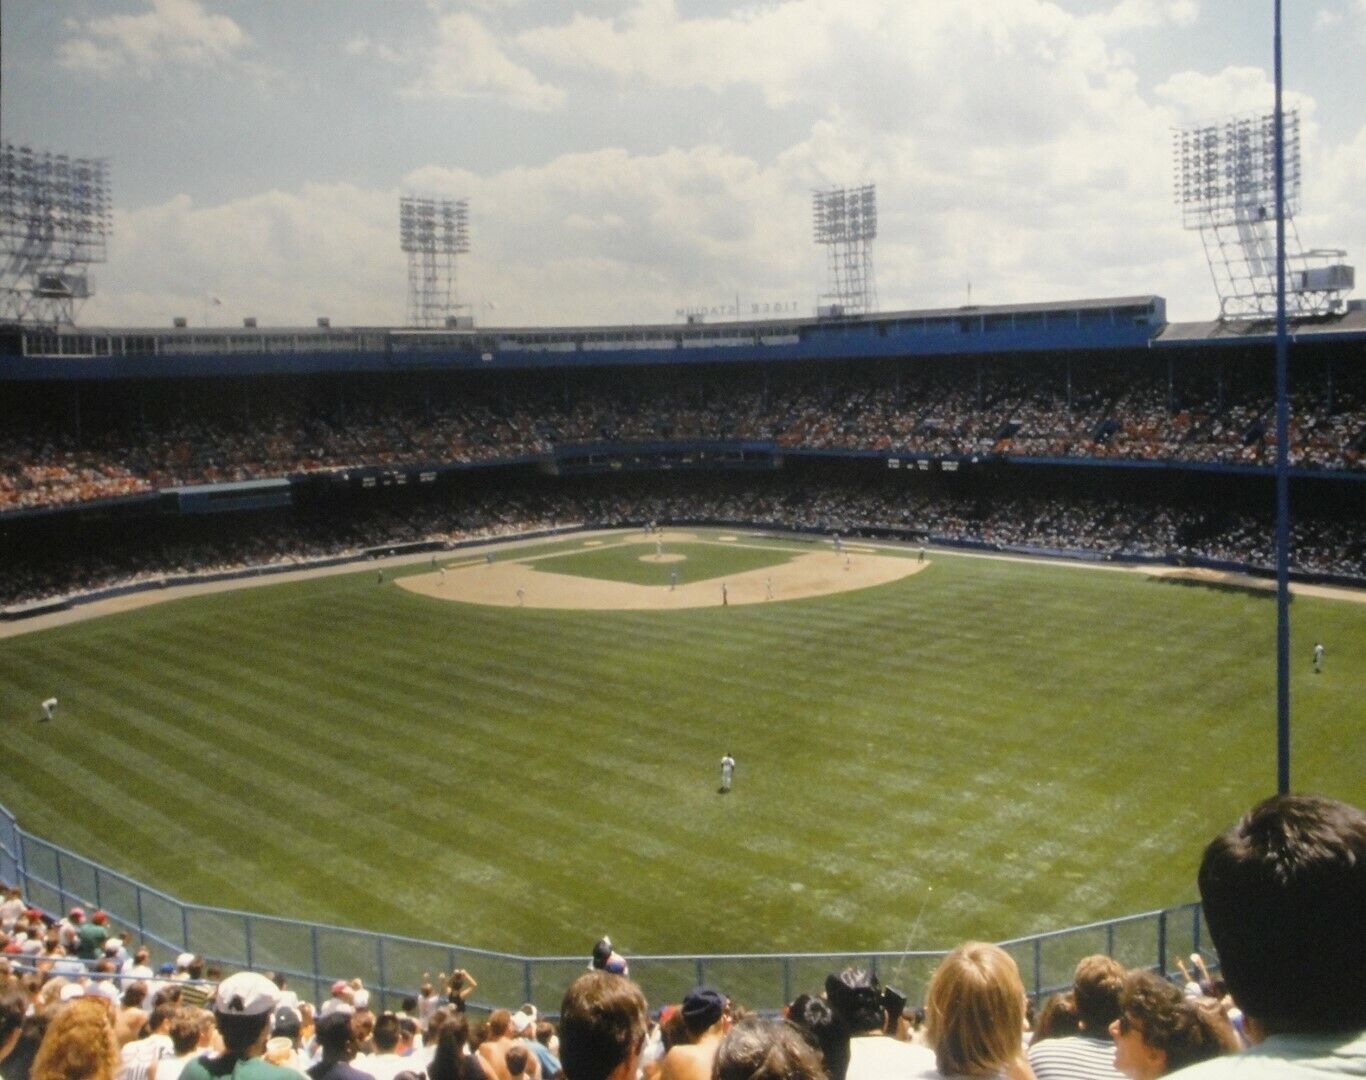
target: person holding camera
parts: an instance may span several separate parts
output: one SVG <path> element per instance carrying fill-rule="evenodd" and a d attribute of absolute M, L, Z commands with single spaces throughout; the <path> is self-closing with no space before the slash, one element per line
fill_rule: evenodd
<path fill-rule="evenodd" d="M 832 1076 L 831 1080 L 883 1080 L 887 1077 L 913 1074 L 935 1068 L 935 1055 L 927 1048 L 893 1038 L 906 1002 L 904 995 L 889 987 L 880 987 L 876 976 L 857 968 L 847 968 L 828 976 L 825 983 L 826 997 L 838 1023 L 848 1037 L 849 1049 L 848 1064 L 844 1078 Z"/>

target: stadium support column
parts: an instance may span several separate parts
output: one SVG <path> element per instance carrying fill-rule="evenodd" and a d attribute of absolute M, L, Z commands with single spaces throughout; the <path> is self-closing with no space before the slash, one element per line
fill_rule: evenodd
<path fill-rule="evenodd" d="M 1277 387 L 1276 420 L 1277 442 L 1276 471 L 1277 511 L 1276 528 L 1277 576 L 1277 790 L 1280 795 L 1290 791 L 1289 632 L 1288 553 L 1289 533 L 1288 478 L 1288 352 L 1286 316 L 1284 161 L 1282 74 L 1281 0 L 1274 0 L 1275 153 L 1276 237 L 1276 379 Z"/>

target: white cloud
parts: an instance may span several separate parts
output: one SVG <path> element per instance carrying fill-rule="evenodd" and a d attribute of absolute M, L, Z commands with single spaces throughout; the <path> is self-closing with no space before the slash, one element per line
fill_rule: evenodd
<path fill-rule="evenodd" d="M 96 296 L 84 310 L 83 320 L 169 326 L 173 315 L 200 321 L 206 313 L 221 324 L 252 315 L 264 325 L 301 325 L 324 313 L 340 321 L 401 323 L 405 282 L 403 256 L 398 247 L 397 195 L 365 191 L 348 184 L 306 185 L 298 192 L 272 191 L 211 206 L 197 206 L 184 194 L 159 205 L 115 213 L 108 263 L 100 272 Z M 222 307 L 202 310 L 209 295 L 221 297 Z"/>
<path fill-rule="evenodd" d="M 1155 95 L 1175 111 L 1178 124 L 1186 124 L 1236 115 L 1267 114 L 1274 109 L 1274 86 L 1266 71 L 1257 67 L 1228 67 L 1215 74 L 1191 71 L 1179 72 L 1155 88 Z M 1313 98 L 1287 89 L 1283 95 L 1284 109 L 1300 109 L 1302 122 L 1312 117 L 1316 107 Z"/>
<path fill-rule="evenodd" d="M 353 57 L 374 58 L 390 64 L 403 63 L 404 57 L 392 46 L 363 34 L 357 34 L 347 40 L 343 46 L 343 54 Z"/>
<path fill-rule="evenodd" d="M 521 108 L 539 111 L 551 110 L 562 106 L 565 94 L 561 89 L 543 82 L 531 71 L 510 58 L 497 38 L 474 16 L 464 13 L 453 13 L 438 18 L 435 42 L 425 50 L 424 70 L 418 78 L 404 89 L 405 96 L 417 98 L 482 98 L 496 100 Z"/>
<path fill-rule="evenodd" d="M 101 16 L 80 21 L 66 20 L 73 35 L 59 46 L 59 61 L 64 68 L 112 74 L 130 67 L 144 75 L 168 65 L 207 66 L 225 62 L 250 42 L 248 36 L 232 18 L 207 12 L 198 0 L 150 0 L 150 8 L 141 14 Z"/>
<path fill-rule="evenodd" d="M 1194 25 L 1199 17 L 1199 4 L 1194 0 L 1121 0 L 1107 11 L 1088 16 L 1087 21 L 1099 31 L 1108 35 L 1121 34 L 1143 29 L 1155 29 L 1169 26 L 1184 27 Z"/>

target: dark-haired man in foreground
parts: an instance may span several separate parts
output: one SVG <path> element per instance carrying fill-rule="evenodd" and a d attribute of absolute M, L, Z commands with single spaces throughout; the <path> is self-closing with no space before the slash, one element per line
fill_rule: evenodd
<path fill-rule="evenodd" d="M 597 969 L 582 975 L 568 988 L 561 1004 L 560 1031 L 560 1056 L 566 1080 L 634 1080 L 647 1033 L 647 1005 L 640 988 L 628 978 Z"/>
<path fill-rule="evenodd" d="M 1204 913 L 1228 988 L 1245 1016 L 1245 1028 L 1254 1045 L 1245 1053 L 1196 1065 L 1178 1074 L 1193 1080 L 1366 1076 L 1366 815 L 1351 805 L 1315 796 L 1281 796 L 1260 803 L 1206 848 L 1198 877 Z"/>

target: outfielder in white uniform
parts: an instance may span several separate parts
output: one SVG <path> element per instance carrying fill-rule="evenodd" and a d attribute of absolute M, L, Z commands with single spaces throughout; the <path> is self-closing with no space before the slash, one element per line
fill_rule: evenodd
<path fill-rule="evenodd" d="M 731 790 L 733 774 L 735 766 L 735 762 L 732 756 L 727 752 L 721 760 L 721 783 L 720 792 L 724 794 Z"/>
<path fill-rule="evenodd" d="M 58 705 L 58 699 L 55 697 L 51 697 L 41 702 L 41 707 L 44 714 L 43 721 L 51 721 Z"/>

